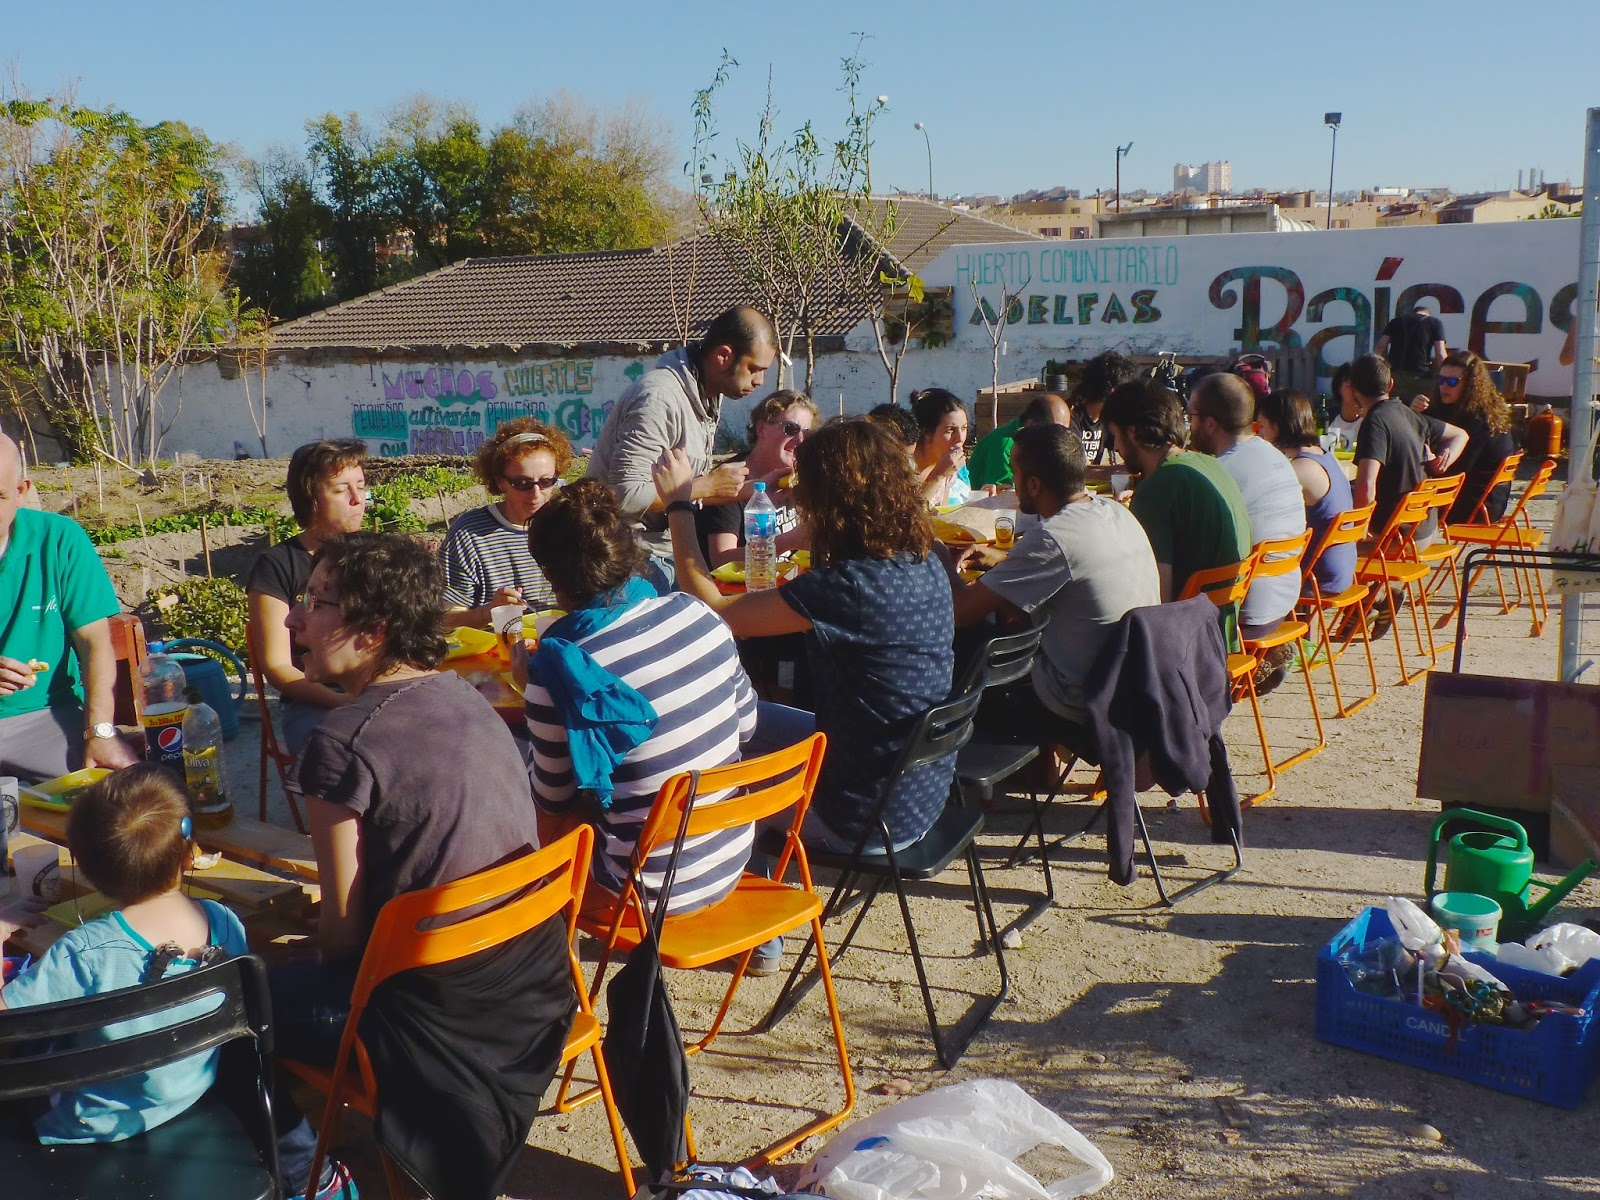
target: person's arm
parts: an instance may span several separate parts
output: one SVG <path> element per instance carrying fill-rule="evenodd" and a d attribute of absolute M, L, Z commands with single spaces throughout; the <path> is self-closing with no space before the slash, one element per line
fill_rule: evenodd
<path fill-rule="evenodd" d="M 535 679 L 529 679 L 524 688 L 526 719 L 532 751 L 529 763 L 529 776 L 535 802 L 541 810 L 554 815 L 566 815 L 575 811 L 574 802 L 577 793 L 571 757 L 569 734 L 554 706 L 547 689 Z"/>
<path fill-rule="evenodd" d="M 301 671 L 293 665 L 291 637 L 286 625 L 290 606 L 280 598 L 252 590 L 248 594 L 249 640 L 257 657 L 257 665 L 266 681 L 276 688 L 285 699 L 322 708 L 335 708 L 350 702 L 351 696 L 306 679 Z"/>
<path fill-rule="evenodd" d="M 1378 356 L 1387 359 L 1387 353 L 1390 343 L 1390 335 L 1386 332 L 1379 337 L 1373 352 Z"/>
<path fill-rule="evenodd" d="M 1439 421 L 1440 429 L 1436 431 L 1438 444 L 1433 461 L 1430 468 L 1434 474 L 1445 474 L 1466 450 L 1469 438 L 1465 429 Z"/>
<path fill-rule="evenodd" d="M 681 438 L 674 428 L 669 409 L 660 398 L 646 395 L 640 398 L 626 414 L 614 414 L 612 420 L 623 419 L 628 423 L 619 429 L 612 449 L 608 482 L 618 494 L 623 515 L 635 519 L 649 511 L 659 511 L 664 505 L 657 494 L 652 476 L 655 463 L 667 451 L 679 448 Z M 743 463 L 727 463 L 704 475 L 693 477 L 690 499 L 706 504 L 720 504 L 739 499 L 746 480 L 747 468 Z"/>
<path fill-rule="evenodd" d="M 1331 486 L 1331 481 L 1327 471 L 1319 461 L 1305 457 L 1297 457 L 1290 461 L 1302 488 L 1304 504 L 1309 507 L 1326 496 Z"/>
<path fill-rule="evenodd" d="M 310 825 L 321 893 L 318 930 L 321 955 L 325 963 L 355 958 L 363 951 L 368 926 L 364 909 L 360 817 L 353 809 L 306 794 L 306 809 Z"/>
<path fill-rule="evenodd" d="M 473 538 L 465 532 L 459 521 L 450 530 L 440 551 L 440 560 L 445 572 L 445 599 L 447 607 L 443 620 L 443 628 L 449 630 L 461 627 L 484 628 L 490 621 L 493 607 L 505 605 L 519 605 L 523 603 L 522 589 L 512 584 L 491 588 L 487 585 L 486 568 Z M 484 603 L 474 603 L 477 597 L 488 595 Z"/>
<path fill-rule="evenodd" d="M 84 711 L 85 733 L 84 765 L 115 770 L 132 765 L 137 759 L 130 747 L 120 737 L 96 738 L 90 735 L 93 726 L 102 723 L 114 723 L 115 705 L 116 661 L 111 642 L 109 620 L 103 618 L 72 630 L 72 640 L 82 671 L 85 700 Z"/>
<path fill-rule="evenodd" d="M 0 655 L 0 698 L 33 687 L 39 678 L 26 662 Z"/>
<path fill-rule="evenodd" d="M 1167 604 L 1175 599 L 1173 584 L 1173 572 L 1171 563 L 1157 561 L 1160 601 Z"/>
<path fill-rule="evenodd" d="M 777 588 L 723 597 L 700 551 L 693 511 L 678 509 L 668 515 L 678 589 L 713 607 L 738 637 L 772 636 L 809 630 L 811 623 L 792 609 L 780 596 Z M 686 453 L 674 448 L 661 455 L 652 473 L 662 506 L 691 498 L 694 478 Z"/>
<path fill-rule="evenodd" d="M 1363 507 L 1374 502 L 1376 498 L 1376 486 L 1381 465 L 1377 459 L 1363 458 L 1357 461 L 1356 476 L 1352 485 L 1353 501 L 1356 507 Z"/>
<path fill-rule="evenodd" d="M 738 561 L 743 555 L 743 549 L 734 533 L 716 532 L 707 535 L 706 547 L 709 552 L 709 567 L 714 568 L 729 562 Z"/>

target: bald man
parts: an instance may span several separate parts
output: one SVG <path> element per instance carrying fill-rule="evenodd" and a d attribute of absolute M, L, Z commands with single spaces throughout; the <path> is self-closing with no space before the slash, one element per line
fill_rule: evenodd
<path fill-rule="evenodd" d="M 38 780 L 56 777 L 81 766 L 124 767 L 136 760 L 129 746 L 118 737 L 113 721 L 115 664 L 107 619 L 121 609 L 103 565 L 84 531 L 70 518 L 38 511 L 30 505 L 31 488 L 17 443 L 0 433 L 0 773 Z"/>

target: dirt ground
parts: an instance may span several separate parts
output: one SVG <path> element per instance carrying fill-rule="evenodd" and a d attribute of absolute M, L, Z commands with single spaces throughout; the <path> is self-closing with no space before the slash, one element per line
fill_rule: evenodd
<path fill-rule="evenodd" d="M 1008 953 L 1012 994 L 953 1072 L 936 1066 L 895 906 L 880 903 L 836 972 L 863 1117 L 905 1094 L 985 1076 L 1015 1081 L 1097 1143 L 1117 1170 L 1107 1200 L 1237 1200 L 1244 1197 L 1555 1197 L 1600 1194 L 1595 1098 L 1573 1113 L 1321 1043 L 1314 1036 L 1316 951 L 1366 904 L 1420 892 L 1427 833 L 1439 806 L 1414 795 L 1424 684 L 1398 687 L 1393 646 L 1380 644 L 1380 700 L 1348 720 L 1329 720 L 1327 752 L 1281 776 L 1277 797 L 1245 813 L 1246 869 L 1231 881 L 1163 909 L 1147 876 L 1125 889 L 1106 881 L 1102 838 L 1094 834 L 1056 856 L 1057 901 Z M 748 981 L 719 1043 L 691 1063 L 695 1125 L 703 1159 L 725 1162 L 746 1156 L 837 1100 L 840 1090 L 819 990 L 771 1034 L 750 1033 L 776 996 L 782 976 Z M 603 1113 L 595 1104 L 568 1115 L 541 1115 L 507 1189 L 518 1200 L 620 1195 Z M 978 990 L 994 986 L 993 961 L 975 957 L 974 922 L 963 873 L 953 868 L 912 900 L 944 1021 L 956 1020 Z M 1467 671 L 1549 679 L 1557 673 L 1558 621 L 1532 640 L 1526 609 L 1506 616 L 1481 593 L 1471 608 Z M 1191 797 L 1174 809 L 1152 792 L 1142 802 L 1165 876 L 1177 887 L 1225 864 L 1227 850 L 1210 844 Z M 1023 824 L 1023 798 L 997 804 L 980 843 L 1000 922 L 1015 918 L 1043 884 L 1039 864 L 1002 865 Z M 1278 756 L 1312 738 L 1303 689 L 1292 680 L 1264 701 L 1270 739 Z M 727 978 L 712 970 L 669 978 L 684 1030 L 704 1029 Z M 1237 711 L 1226 728 L 1242 794 L 1260 790 L 1259 754 L 1248 712 Z M 230 750 L 238 794 L 254 809 L 256 727 L 248 722 Z M 351 1120 L 344 1141 L 365 1190 L 382 1190 L 361 1123 Z M 1049 825 L 1060 832 L 1083 823 L 1083 802 L 1057 805 Z M 1590 880 L 1564 911 L 1588 916 L 1600 901 L 1600 883 Z M 786 1181 L 818 1146 L 810 1143 L 779 1168 Z M 1325 672 L 1318 675 L 1323 712 L 1332 711 Z M 1349 658 L 1341 681 L 1355 681 L 1357 664 Z M 1547 525 L 1554 505 L 1546 500 L 1536 515 Z"/>

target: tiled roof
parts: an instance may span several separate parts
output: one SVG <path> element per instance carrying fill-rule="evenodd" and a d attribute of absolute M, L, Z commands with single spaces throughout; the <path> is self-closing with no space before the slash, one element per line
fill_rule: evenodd
<path fill-rule="evenodd" d="M 686 308 L 692 264 L 693 278 L 691 335 L 718 313 L 753 296 L 711 239 L 700 235 L 669 246 L 643 250 L 465 260 L 416 278 L 280 325 L 272 332 L 272 349 L 522 346 L 532 344 L 667 343 L 681 338 L 677 314 Z M 1031 236 L 1010 227 L 926 201 L 897 200 L 898 228 L 887 249 L 907 269 L 918 270 L 948 245 L 1023 240 Z M 820 337 L 844 335 L 866 314 L 838 312 L 814 330 Z"/>

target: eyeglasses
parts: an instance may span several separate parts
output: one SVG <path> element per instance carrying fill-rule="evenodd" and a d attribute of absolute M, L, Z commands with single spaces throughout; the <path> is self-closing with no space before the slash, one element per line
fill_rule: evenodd
<path fill-rule="evenodd" d="M 1438 382 L 1445 385 L 1453 387 L 1459 386 L 1462 381 L 1462 377 L 1457 375 L 1439 375 Z"/>
<path fill-rule="evenodd" d="M 508 486 L 519 492 L 528 492 L 537 489 L 548 491 L 559 487 L 561 483 L 561 477 L 555 475 L 543 477 L 526 477 L 501 475 L 501 481 Z"/>
<path fill-rule="evenodd" d="M 309 617 L 319 607 L 338 607 L 339 602 L 337 597 L 318 597 L 308 591 L 301 594 L 298 601 Z"/>
<path fill-rule="evenodd" d="M 803 438 L 809 431 L 796 422 L 788 420 L 783 420 L 777 423 L 787 438 Z"/>

